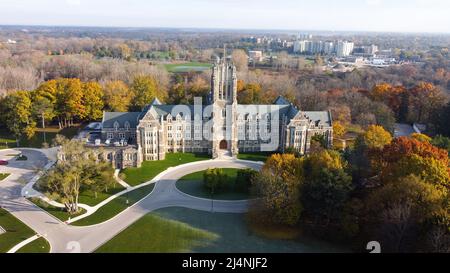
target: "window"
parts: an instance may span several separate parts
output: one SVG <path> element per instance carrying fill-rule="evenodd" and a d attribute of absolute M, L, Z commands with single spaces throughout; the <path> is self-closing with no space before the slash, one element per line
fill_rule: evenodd
<path fill-rule="evenodd" d="M 124 125 L 125 128 L 128 132 L 130 128 L 130 124 L 127 120 Z"/>
<path fill-rule="evenodd" d="M 119 139 L 125 139 L 125 133 L 119 133 Z"/>
<path fill-rule="evenodd" d="M 113 133 L 112 132 L 108 132 L 107 135 L 107 139 L 113 139 Z"/>
<path fill-rule="evenodd" d="M 119 124 L 116 120 L 116 122 L 114 122 L 114 128 L 116 132 L 119 128 Z"/>

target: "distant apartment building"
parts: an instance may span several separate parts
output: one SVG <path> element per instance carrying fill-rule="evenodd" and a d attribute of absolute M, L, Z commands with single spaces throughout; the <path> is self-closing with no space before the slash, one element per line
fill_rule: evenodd
<path fill-rule="evenodd" d="M 335 46 L 334 42 L 330 41 L 325 41 L 323 44 L 323 53 L 326 55 L 330 55 L 334 53 L 335 51 Z"/>
<path fill-rule="evenodd" d="M 296 53 L 302 53 L 306 52 L 306 42 L 308 41 L 304 40 L 298 40 L 300 41 L 295 41 L 293 45 L 293 51 Z"/>
<path fill-rule="evenodd" d="M 371 57 L 375 55 L 379 51 L 378 46 L 374 45 L 369 45 L 371 46 L 363 46 L 355 47 L 353 53 L 354 55 Z"/>
<path fill-rule="evenodd" d="M 336 45 L 336 55 L 339 57 L 343 57 L 350 56 L 352 53 L 354 48 L 354 44 L 353 42 L 343 41 L 338 41 Z"/>
<path fill-rule="evenodd" d="M 249 51 L 249 57 L 250 61 L 258 62 L 262 62 L 263 60 L 263 55 L 262 51 Z"/>

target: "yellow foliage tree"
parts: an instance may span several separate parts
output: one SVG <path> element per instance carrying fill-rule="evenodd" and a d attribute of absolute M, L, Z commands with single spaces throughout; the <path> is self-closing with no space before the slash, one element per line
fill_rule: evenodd
<path fill-rule="evenodd" d="M 369 148 L 376 149 L 381 149 L 392 141 L 392 135 L 381 126 L 377 125 L 370 125 L 367 130 L 363 135 L 363 138 L 365 143 Z"/>
<path fill-rule="evenodd" d="M 414 133 L 410 136 L 413 138 L 419 141 L 424 142 L 431 142 L 432 138 L 424 134 L 418 133 Z"/>
<path fill-rule="evenodd" d="M 336 122 L 333 122 L 333 133 L 336 138 L 341 138 L 345 135 L 346 131 L 346 129 L 342 124 L 342 123 L 338 121 L 334 121 Z"/>

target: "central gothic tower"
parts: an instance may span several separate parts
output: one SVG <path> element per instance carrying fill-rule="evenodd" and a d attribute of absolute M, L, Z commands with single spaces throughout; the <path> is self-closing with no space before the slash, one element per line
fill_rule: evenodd
<path fill-rule="evenodd" d="M 213 108 L 213 123 L 212 156 L 216 159 L 221 151 L 227 151 L 231 153 L 231 156 L 236 157 L 238 153 L 237 124 L 237 71 L 235 66 L 232 62 L 230 58 L 226 56 L 226 51 L 224 48 L 224 55 L 222 59 L 217 58 L 216 62 L 212 68 L 211 85 L 211 96 Z"/>

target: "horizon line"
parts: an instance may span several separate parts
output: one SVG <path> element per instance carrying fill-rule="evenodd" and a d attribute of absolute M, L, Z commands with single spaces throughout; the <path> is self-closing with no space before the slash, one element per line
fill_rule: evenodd
<path fill-rule="evenodd" d="M 408 31 L 402 31 L 394 30 L 390 31 L 374 30 L 345 30 L 303 29 L 289 29 L 291 28 L 283 29 L 275 28 L 271 29 L 259 28 L 232 28 L 210 27 L 192 27 L 160 26 L 121 26 L 93 25 L 83 25 L 61 24 L 10 24 L 0 23 L 0 27 L 44 27 L 81 28 L 101 28 L 108 29 L 106 28 L 129 29 L 160 29 L 183 30 L 193 30 L 226 31 L 230 31 L 234 32 L 238 31 L 243 32 L 247 31 L 268 32 L 313 32 L 322 33 L 327 32 L 344 34 L 342 33 L 354 33 L 381 34 L 403 34 L 442 35 L 450 35 L 450 31 L 448 32 L 438 32 L 424 31 L 420 32 Z"/>

